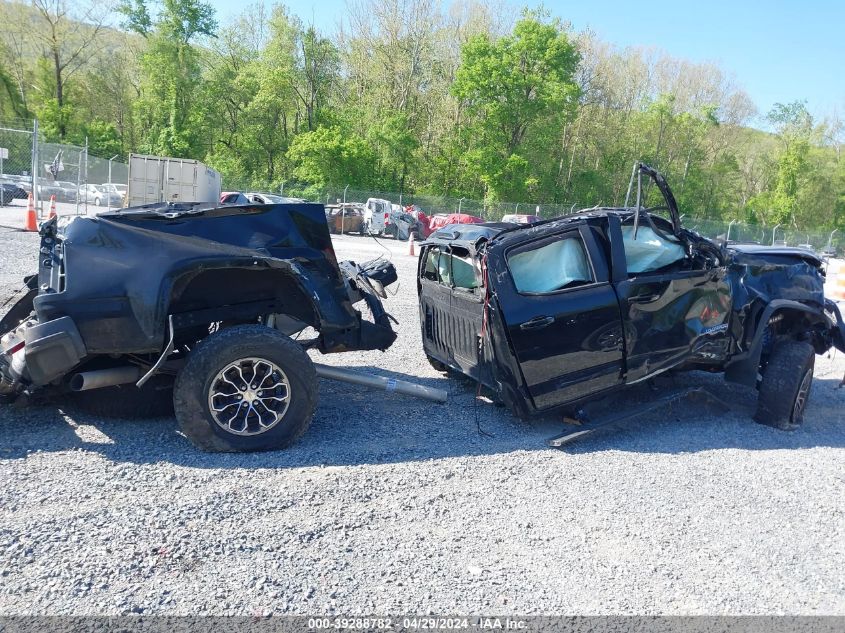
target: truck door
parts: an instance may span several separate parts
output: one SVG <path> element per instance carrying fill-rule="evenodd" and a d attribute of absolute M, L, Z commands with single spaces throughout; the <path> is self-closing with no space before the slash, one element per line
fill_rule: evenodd
<path fill-rule="evenodd" d="M 520 367 L 526 387 L 537 410 L 547 409 L 620 385 L 623 359 L 623 342 L 621 318 L 615 291 L 609 279 L 607 262 L 588 226 L 580 226 L 537 237 L 508 248 L 495 264 L 498 270 L 490 275 L 512 347 Z"/>
<path fill-rule="evenodd" d="M 731 309 L 731 286 L 725 281 L 726 269 L 722 267 L 695 269 L 683 246 L 668 233 L 660 235 L 647 225 L 640 225 L 635 240 L 633 225 L 611 224 L 611 237 L 615 249 L 623 245 L 625 273 L 616 284 L 626 335 L 626 382 L 630 384 L 657 374 L 689 361 L 705 363 L 723 359 L 728 351 L 728 321 Z"/>

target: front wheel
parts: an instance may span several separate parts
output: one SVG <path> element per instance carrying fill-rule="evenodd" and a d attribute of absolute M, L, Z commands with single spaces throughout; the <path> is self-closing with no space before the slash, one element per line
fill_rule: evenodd
<path fill-rule="evenodd" d="M 812 385 L 815 356 L 814 348 L 808 343 L 796 341 L 786 341 L 777 344 L 771 354 L 765 369 L 759 391 L 757 410 L 754 417 L 755 421 L 783 430 L 793 430 L 802 424 Z"/>
<path fill-rule="evenodd" d="M 174 388 L 174 407 L 182 432 L 202 450 L 219 452 L 258 451 L 284 448 L 294 443 L 308 428 L 316 406 L 317 394 L 316 372 L 312 361 L 300 345 L 277 331 L 261 325 L 241 325 L 228 328 L 207 337 L 192 351 L 177 378 Z"/>

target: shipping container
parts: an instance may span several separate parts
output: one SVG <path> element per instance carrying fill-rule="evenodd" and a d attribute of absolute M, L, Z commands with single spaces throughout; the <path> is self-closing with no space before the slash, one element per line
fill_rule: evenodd
<path fill-rule="evenodd" d="M 218 202 L 220 197 L 221 183 L 220 173 L 195 160 L 134 154 L 130 154 L 126 206 L 134 206 L 157 202 Z"/>

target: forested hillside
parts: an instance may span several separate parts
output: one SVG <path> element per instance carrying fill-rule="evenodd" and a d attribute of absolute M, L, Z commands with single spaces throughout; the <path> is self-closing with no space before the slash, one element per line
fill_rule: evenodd
<path fill-rule="evenodd" d="M 456 1 L 448 6 L 436 0 L 354 0 L 336 31 L 322 33 L 290 13 L 283 4 L 253 6 L 234 21 L 221 23 L 211 7 L 198 0 L 126 0 L 115 8 L 97 0 L 34 0 L 28 3 L 4 2 L 0 8 L 6 33 L 0 42 L 0 120 L 37 118 L 48 140 L 81 144 L 87 136 L 93 154 L 104 156 L 142 152 L 201 159 L 222 172 L 227 187 L 314 192 L 327 186 L 442 195 L 497 201 L 591 205 L 623 202 L 633 160 L 642 159 L 665 171 L 686 214 L 808 229 L 845 227 L 845 169 L 840 154 L 844 126 L 834 116 L 815 121 L 803 103 L 782 104 L 762 114 L 724 68 L 671 57 L 656 48 L 618 48 L 539 10 L 520 10 L 495 2 Z"/>

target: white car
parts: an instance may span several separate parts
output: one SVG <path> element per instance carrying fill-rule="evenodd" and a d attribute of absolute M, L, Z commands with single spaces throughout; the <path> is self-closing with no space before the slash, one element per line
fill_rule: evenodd
<path fill-rule="evenodd" d="M 93 204 L 96 206 L 105 206 L 118 207 L 122 206 L 122 196 L 115 191 L 111 192 L 101 189 L 99 185 L 88 184 L 86 185 L 80 185 L 78 192 L 77 199 L 79 202 Z"/>
<path fill-rule="evenodd" d="M 365 204 L 364 213 L 364 233 L 376 235 L 382 235 L 389 224 L 392 210 L 392 205 L 390 201 L 383 199 L 369 198 Z"/>
<path fill-rule="evenodd" d="M 305 201 L 300 198 L 293 198 L 272 194 L 252 192 L 245 194 L 247 199 L 254 203 L 265 204 L 284 204 L 301 203 Z"/>
<path fill-rule="evenodd" d="M 104 183 L 96 186 L 102 191 L 116 193 L 122 197 L 127 193 L 128 189 L 127 185 L 116 183 Z"/>

